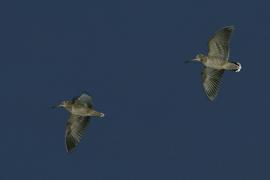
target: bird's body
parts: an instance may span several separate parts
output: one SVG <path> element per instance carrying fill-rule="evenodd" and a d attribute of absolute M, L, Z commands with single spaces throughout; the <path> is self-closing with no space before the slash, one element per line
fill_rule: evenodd
<path fill-rule="evenodd" d="M 85 93 L 82 93 L 81 95 L 77 97 L 70 101 L 64 101 L 59 105 L 56 107 L 62 107 L 69 111 L 70 115 L 69 119 L 66 126 L 66 130 L 65 134 L 66 144 L 67 151 L 69 152 L 74 149 L 81 139 L 81 137 L 90 121 L 90 117 L 94 116 L 99 117 L 104 117 L 104 114 L 93 109 L 92 101 L 92 97 Z"/>
<path fill-rule="evenodd" d="M 203 68 L 202 75 L 203 87 L 206 94 L 211 101 L 213 101 L 216 97 L 218 93 L 219 88 L 220 80 L 222 77 L 225 70 L 233 71 L 238 73 L 241 69 L 241 64 L 237 62 L 229 61 L 229 42 L 231 34 L 234 30 L 233 26 L 229 26 L 223 28 L 215 33 L 208 43 L 208 55 L 206 55 L 198 54 L 194 60 L 192 61 L 197 61 L 202 63 L 204 66 L 204 70 Z"/>
<path fill-rule="evenodd" d="M 71 101 L 71 106 L 66 108 L 70 113 L 75 115 L 82 116 L 102 116 L 102 114 L 98 112 L 91 108 L 85 106 L 81 104 L 75 103 L 77 104 L 72 104 L 72 103 Z"/>
<path fill-rule="evenodd" d="M 215 69 L 220 70 L 224 70 L 237 71 L 239 67 L 238 66 L 238 65 L 229 61 L 225 59 L 223 59 L 219 57 L 217 57 L 205 56 L 205 60 L 201 61 L 204 66 L 206 67 Z"/>

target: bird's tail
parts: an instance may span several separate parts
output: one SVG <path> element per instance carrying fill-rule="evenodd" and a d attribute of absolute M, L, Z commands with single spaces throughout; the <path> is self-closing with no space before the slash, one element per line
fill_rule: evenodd
<path fill-rule="evenodd" d="M 104 113 L 100 113 L 100 116 L 98 117 L 104 117 L 106 115 Z"/>
<path fill-rule="evenodd" d="M 238 62 L 232 62 L 237 66 L 236 69 L 233 69 L 234 72 L 240 72 L 242 68 L 241 64 Z"/>
<path fill-rule="evenodd" d="M 90 111 L 89 116 L 102 117 L 106 116 L 105 115 L 104 113 L 99 112 L 95 110 L 91 110 L 91 113 Z"/>

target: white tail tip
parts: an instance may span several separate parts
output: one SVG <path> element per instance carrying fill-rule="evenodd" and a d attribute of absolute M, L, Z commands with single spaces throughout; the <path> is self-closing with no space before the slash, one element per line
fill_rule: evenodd
<path fill-rule="evenodd" d="M 238 68 L 235 72 L 240 72 L 242 67 L 240 63 L 237 62 Z"/>
<path fill-rule="evenodd" d="M 106 114 L 102 113 L 101 112 L 100 117 L 104 117 L 105 115 Z"/>

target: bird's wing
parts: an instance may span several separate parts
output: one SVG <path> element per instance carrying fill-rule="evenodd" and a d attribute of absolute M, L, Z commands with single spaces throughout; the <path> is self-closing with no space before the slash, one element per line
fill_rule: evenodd
<path fill-rule="evenodd" d="M 224 60 L 228 60 L 229 56 L 229 45 L 230 37 L 233 31 L 234 31 L 234 27 L 232 26 L 227 26 L 229 27 L 225 27 L 215 33 L 209 41 L 208 44 L 208 56 L 218 57 L 219 58 Z"/>
<path fill-rule="evenodd" d="M 202 77 L 203 87 L 204 91 L 209 99 L 212 101 L 215 99 L 218 93 L 220 81 L 224 72 L 224 70 L 218 70 L 206 67 L 205 67 L 202 72 Z"/>
<path fill-rule="evenodd" d="M 74 149 L 79 142 L 80 142 L 82 135 L 83 135 L 86 128 L 90 121 L 89 117 L 86 117 L 74 115 L 70 115 L 70 116 L 66 125 L 65 138 L 66 144 L 66 148 L 68 152 L 69 152 Z"/>
<path fill-rule="evenodd" d="M 92 106 L 92 97 L 89 95 L 85 93 L 83 93 L 79 96 L 74 98 L 73 101 L 75 104 L 79 104 L 84 106 L 89 107 L 91 108 Z"/>

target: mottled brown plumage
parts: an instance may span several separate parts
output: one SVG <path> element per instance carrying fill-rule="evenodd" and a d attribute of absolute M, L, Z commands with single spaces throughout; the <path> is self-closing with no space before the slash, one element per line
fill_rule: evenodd
<path fill-rule="evenodd" d="M 69 111 L 70 112 L 70 116 L 66 125 L 65 138 L 66 144 L 66 148 L 68 152 L 72 151 L 80 141 L 82 136 L 84 133 L 87 126 L 90 122 L 90 117 L 93 116 L 100 117 L 104 117 L 104 114 L 93 109 L 92 101 L 92 97 L 85 93 L 82 93 L 81 95 L 75 98 L 74 98 L 70 101 L 64 101 L 59 105 L 56 107 L 62 107 Z"/>
<path fill-rule="evenodd" d="M 214 34 L 210 39 L 208 43 L 208 54 L 207 56 L 200 54 L 197 55 L 195 59 L 191 60 L 201 62 L 204 66 L 204 68 L 202 72 L 202 77 L 203 87 L 204 91 L 209 99 L 212 101 L 215 99 L 218 93 L 220 81 L 222 77 L 225 70 L 231 70 L 229 71 L 239 72 L 241 69 L 241 64 L 238 62 L 230 62 L 229 59 L 229 45 L 230 37 L 234 29 L 234 27 L 233 26 L 229 26 L 221 29 Z"/>

